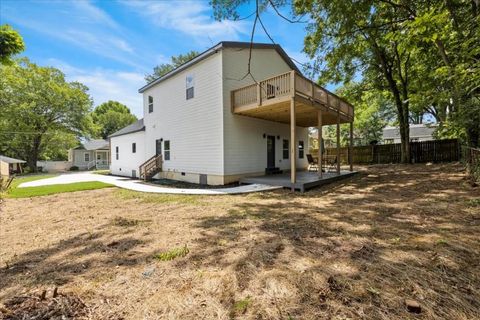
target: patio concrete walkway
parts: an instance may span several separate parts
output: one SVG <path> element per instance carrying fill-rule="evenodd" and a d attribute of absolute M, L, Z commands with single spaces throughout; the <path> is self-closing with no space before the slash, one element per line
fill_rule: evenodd
<path fill-rule="evenodd" d="M 275 186 L 259 184 L 242 185 L 242 186 L 228 188 L 208 189 L 196 189 L 174 188 L 165 187 L 148 184 L 144 184 L 141 180 L 136 180 L 125 177 L 111 176 L 91 173 L 89 172 L 83 172 L 81 173 L 76 173 L 62 174 L 56 177 L 27 182 L 23 183 L 18 186 L 19 188 L 28 187 L 33 187 L 50 185 L 67 184 L 92 181 L 98 181 L 114 185 L 120 188 L 143 192 L 153 193 L 176 194 L 205 195 L 239 194 L 278 189 L 283 188 L 280 186 Z"/>

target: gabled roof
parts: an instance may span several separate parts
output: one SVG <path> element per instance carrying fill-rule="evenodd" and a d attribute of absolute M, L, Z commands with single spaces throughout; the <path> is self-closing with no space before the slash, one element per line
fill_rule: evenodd
<path fill-rule="evenodd" d="M 251 45 L 253 49 L 274 49 L 283 59 L 291 69 L 296 71 L 301 74 L 301 72 L 292 60 L 282 48 L 277 44 L 261 43 L 239 42 L 227 41 L 223 41 L 201 53 L 189 61 L 179 66 L 171 71 L 160 77 L 152 81 L 138 90 L 140 94 L 149 88 L 171 77 L 180 72 L 201 61 L 215 53 L 224 48 L 250 48 Z"/>
<path fill-rule="evenodd" d="M 17 159 L 4 156 L 0 155 L 0 160 L 1 162 L 5 162 L 10 164 L 19 163 L 26 163 L 26 161 Z"/>
<path fill-rule="evenodd" d="M 144 122 L 143 118 L 123 128 L 109 136 L 109 138 L 115 137 L 140 131 L 144 131 L 145 129 Z"/>
<path fill-rule="evenodd" d="M 409 131 L 410 138 L 431 137 L 439 125 L 431 123 L 433 124 L 411 124 Z M 383 130 L 383 139 L 391 139 L 400 138 L 399 127 L 385 127 Z"/>
<path fill-rule="evenodd" d="M 97 139 L 93 140 L 89 140 L 85 142 L 81 145 L 73 149 L 79 149 L 90 150 L 109 149 L 109 141 L 107 140 L 100 139 Z"/>

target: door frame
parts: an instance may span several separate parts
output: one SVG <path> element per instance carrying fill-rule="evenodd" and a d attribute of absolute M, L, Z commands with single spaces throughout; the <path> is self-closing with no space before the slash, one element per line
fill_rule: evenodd
<path fill-rule="evenodd" d="M 275 136 L 271 135 L 267 135 L 266 139 L 267 141 L 266 148 L 267 146 L 267 169 L 276 167 L 276 157 L 275 152 L 276 154 L 276 148 L 275 143 L 276 145 L 276 140 Z M 269 151 L 269 143 L 270 139 L 272 142 L 272 149 L 270 153 Z M 273 164 L 273 166 L 271 165 L 269 160 L 272 160 Z"/>

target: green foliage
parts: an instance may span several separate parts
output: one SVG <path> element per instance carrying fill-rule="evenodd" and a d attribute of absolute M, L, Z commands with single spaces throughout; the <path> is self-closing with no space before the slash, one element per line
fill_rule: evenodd
<path fill-rule="evenodd" d="M 245 297 L 247 298 L 238 301 L 234 303 L 233 308 L 233 313 L 238 315 L 243 314 L 247 311 L 247 309 L 251 304 L 251 297 L 249 296 Z"/>
<path fill-rule="evenodd" d="M 190 51 L 190 52 L 176 56 L 171 56 L 171 63 L 167 63 L 161 64 L 155 67 L 154 68 L 154 73 L 145 75 L 145 80 L 149 83 L 171 71 L 181 65 L 191 60 L 199 54 L 197 51 Z"/>
<path fill-rule="evenodd" d="M 5 64 L 7 65 L 12 63 L 11 57 L 15 55 L 20 53 L 25 50 L 25 47 L 23 39 L 18 32 L 13 29 L 8 25 L 0 25 L 0 64 Z"/>
<path fill-rule="evenodd" d="M 402 156 L 408 155 L 409 122 L 420 122 L 424 113 L 429 113 L 447 129 L 438 134 L 461 135 L 470 146 L 478 146 L 480 142 L 480 63 L 478 58 L 480 54 L 480 4 L 476 1 L 451 0 L 447 1 L 378 1 L 365 0 L 351 1 L 295 0 L 291 3 L 293 14 L 303 16 L 310 21 L 304 41 L 304 50 L 313 60 L 312 67 L 307 69 L 312 77 L 319 75 L 319 82 L 351 83 L 356 78 L 373 94 L 388 99 L 389 104 L 395 107 L 396 121 L 399 125 L 402 139 Z M 249 0 L 211 0 L 216 19 L 237 19 L 239 8 Z M 290 2 L 280 0 L 259 0 L 259 11 L 274 6 L 286 5 Z"/>
<path fill-rule="evenodd" d="M 185 246 L 177 248 L 172 249 L 168 251 L 159 253 L 154 255 L 154 259 L 162 261 L 170 261 L 176 258 L 180 257 L 184 257 L 190 252 L 186 244 Z"/>
<path fill-rule="evenodd" d="M 34 187 L 16 188 L 12 188 L 7 194 L 7 198 L 23 198 L 41 196 L 69 192 L 70 192 L 99 189 L 104 188 L 113 187 L 113 185 L 101 182 L 94 181 L 90 182 L 83 182 L 67 184 L 50 185 Z"/>
<path fill-rule="evenodd" d="M 96 107 L 90 116 L 92 120 L 93 126 L 93 135 L 105 139 L 110 135 L 119 130 L 131 124 L 137 120 L 136 116 L 130 113 L 130 111 L 128 107 L 116 101 L 108 101 Z"/>
<path fill-rule="evenodd" d="M 395 119 L 395 107 L 392 103 L 387 91 L 383 92 L 376 90 L 369 90 L 365 83 L 361 82 L 352 82 L 337 90 L 337 94 L 343 97 L 355 106 L 354 137 L 354 144 L 359 145 L 367 145 L 374 141 L 381 141 L 382 137 L 382 129 Z M 347 146 L 349 139 L 349 130 L 348 125 L 343 125 L 341 132 L 341 142 L 342 146 Z M 333 134 L 329 132 L 328 136 Z"/>
<path fill-rule="evenodd" d="M 73 145 L 74 137 L 81 137 L 87 128 L 86 117 L 90 110 L 92 102 L 87 92 L 88 88 L 78 82 L 67 82 L 64 75 L 60 70 L 50 67 L 41 67 L 31 62 L 27 59 L 22 59 L 16 64 L 0 66 L 0 105 L 2 109 L 2 117 L 0 117 L 0 153 L 26 160 L 32 172 L 36 172 L 36 163 L 43 155 L 50 157 L 65 152 L 63 148 Z"/>

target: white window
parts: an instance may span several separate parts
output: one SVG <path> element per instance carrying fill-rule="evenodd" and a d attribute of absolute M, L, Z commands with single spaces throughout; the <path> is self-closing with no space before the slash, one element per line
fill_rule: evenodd
<path fill-rule="evenodd" d="M 116 146 L 116 160 L 119 160 L 119 148 L 120 147 Z"/>
<path fill-rule="evenodd" d="M 153 98 L 152 96 L 148 96 L 148 109 L 149 113 L 152 113 L 153 111 Z"/>
<path fill-rule="evenodd" d="M 132 143 L 132 153 L 136 153 L 136 143 Z"/>
<path fill-rule="evenodd" d="M 194 75 L 192 74 L 186 76 L 186 99 L 188 100 L 194 98 Z"/>
<path fill-rule="evenodd" d="M 299 159 L 303 159 L 304 157 L 304 141 L 301 141 L 300 139 L 299 144 L 299 150 L 298 148 L 299 155 Z"/>
<path fill-rule="evenodd" d="M 84 161 L 86 162 L 90 162 L 90 154 L 88 153 L 84 153 Z"/>
<path fill-rule="evenodd" d="M 170 142 L 171 141 L 168 140 L 164 141 L 164 160 L 170 160 Z"/>
<path fill-rule="evenodd" d="M 288 159 L 289 157 L 289 140 L 284 139 L 283 142 L 283 159 Z"/>

